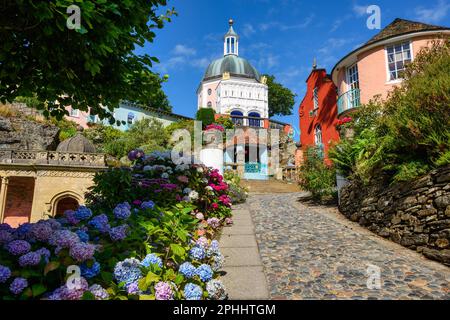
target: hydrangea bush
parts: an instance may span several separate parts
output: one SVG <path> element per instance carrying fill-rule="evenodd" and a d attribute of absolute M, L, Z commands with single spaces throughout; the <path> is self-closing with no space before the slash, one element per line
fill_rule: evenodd
<path fill-rule="evenodd" d="M 88 204 L 73 211 L 66 211 L 63 216 L 21 225 L 17 229 L 5 224 L 0 224 L 0 298 L 7 300 L 15 299 L 80 300 L 132 299 L 157 300 L 187 299 L 191 300 L 210 299 L 227 299 L 226 290 L 218 276 L 224 260 L 214 237 L 223 225 L 231 223 L 231 202 L 228 185 L 218 171 L 200 165 L 174 164 L 170 159 L 170 154 L 157 152 L 147 155 L 137 149 L 128 154 L 134 165 L 130 168 L 116 168 L 97 175 L 94 186 L 88 196 Z"/>

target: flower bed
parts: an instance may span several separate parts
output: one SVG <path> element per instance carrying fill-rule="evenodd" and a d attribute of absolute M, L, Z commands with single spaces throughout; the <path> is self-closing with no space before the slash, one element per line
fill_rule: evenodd
<path fill-rule="evenodd" d="M 134 163 L 132 168 L 112 169 L 95 177 L 95 185 L 88 196 L 88 205 L 79 207 L 76 211 L 66 211 L 63 217 L 24 224 L 14 229 L 6 224 L 0 225 L 0 297 L 4 299 L 96 300 L 111 299 L 161 300 L 182 299 L 196 300 L 205 299 L 226 299 L 226 291 L 218 276 L 223 260 L 215 235 L 224 224 L 231 224 L 231 203 L 227 185 L 218 171 L 199 165 L 174 165 L 168 153 L 153 153 L 147 156 L 142 151 L 132 151 L 128 156 Z"/>

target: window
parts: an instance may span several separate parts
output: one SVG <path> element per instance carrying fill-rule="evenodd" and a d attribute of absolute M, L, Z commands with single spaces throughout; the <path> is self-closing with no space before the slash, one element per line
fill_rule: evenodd
<path fill-rule="evenodd" d="M 261 127 L 261 120 L 259 118 L 261 117 L 259 113 L 255 112 L 252 112 L 248 114 L 249 120 L 249 126 L 252 127 Z"/>
<path fill-rule="evenodd" d="M 236 110 L 231 112 L 231 119 L 233 123 L 237 126 L 242 126 L 243 124 L 243 113 L 240 111 L 239 111 Z"/>
<path fill-rule="evenodd" d="M 80 110 L 76 109 L 71 108 L 70 115 L 72 117 L 79 117 L 79 111 Z"/>
<path fill-rule="evenodd" d="M 210 100 L 207 104 L 207 105 L 210 109 L 212 107 L 212 103 Z"/>
<path fill-rule="evenodd" d="M 208 95 L 211 95 L 212 93 L 212 89 L 208 89 Z"/>
<path fill-rule="evenodd" d="M 359 65 L 355 64 L 347 68 L 347 78 L 348 90 L 349 92 L 347 98 L 347 104 L 348 108 L 352 108 L 356 107 L 360 105 L 359 81 L 359 75 L 358 66 Z"/>
<path fill-rule="evenodd" d="M 95 123 L 96 121 L 96 115 L 89 115 L 88 118 L 88 122 L 91 123 Z"/>
<path fill-rule="evenodd" d="M 319 107 L 319 100 L 318 91 L 318 87 L 315 87 L 313 90 L 313 94 L 314 108 L 315 112 Z"/>
<path fill-rule="evenodd" d="M 315 128 L 315 142 L 316 146 L 322 146 L 322 132 L 320 124 L 317 124 Z"/>
<path fill-rule="evenodd" d="M 133 112 L 129 112 L 127 118 L 127 122 L 129 125 L 133 124 L 135 116 Z"/>
<path fill-rule="evenodd" d="M 396 44 L 391 46 L 387 46 L 386 49 L 387 56 L 388 70 L 389 74 L 388 75 L 389 82 L 390 81 L 398 80 L 403 78 L 406 65 L 412 61 L 412 53 L 411 46 L 410 42 L 403 42 L 405 43 Z"/>

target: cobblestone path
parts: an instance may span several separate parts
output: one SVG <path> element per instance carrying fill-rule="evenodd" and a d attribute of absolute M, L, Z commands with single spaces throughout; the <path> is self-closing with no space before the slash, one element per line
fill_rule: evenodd
<path fill-rule="evenodd" d="M 450 269 L 438 263 L 426 259 L 419 254 L 375 235 L 341 216 L 334 209 L 311 208 L 297 201 L 299 193 L 251 195 L 245 205 L 239 205 L 238 210 L 249 209 L 252 217 L 262 264 L 267 281 L 270 299 L 450 299 Z M 381 272 L 381 289 L 367 289 L 367 270 L 369 265 L 379 267 Z"/>

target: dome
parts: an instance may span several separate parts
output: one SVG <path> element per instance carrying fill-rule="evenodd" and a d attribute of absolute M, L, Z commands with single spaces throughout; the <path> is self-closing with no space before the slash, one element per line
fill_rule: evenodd
<path fill-rule="evenodd" d="M 61 152 L 78 153 L 96 153 L 96 150 L 93 144 L 84 136 L 79 132 L 74 136 L 61 142 L 58 146 L 56 150 L 57 151 Z"/>
<path fill-rule="evenodd" d="M 225 72 L 229 72 L 231 76 L 241 77 L 254 79 L 260 82 L 260 75 L 258 71 L 245 59 L 235 55 L 227 55 L 220 59 L 213 61 L 208 67 L 204 76 L 203 80 L 208 80 L 217 77 L 221 77 Z"/>

